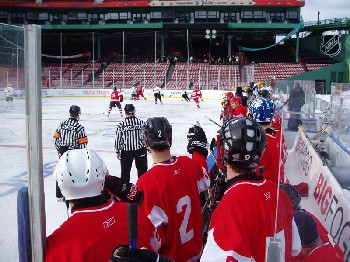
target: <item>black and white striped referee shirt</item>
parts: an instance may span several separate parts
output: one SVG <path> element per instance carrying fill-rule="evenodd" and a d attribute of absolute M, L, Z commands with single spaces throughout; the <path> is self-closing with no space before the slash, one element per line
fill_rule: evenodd
<path fill-rule="evenodd" d="M 145 147 L 144 143 L 143 142 L 143 134 L 142 129 L 145 122 L 135 117 L 126 117 L 123 122 L 119 123 L 116 128 L 115 145 L 115 149 L 117 152 L 124 151 L 133 151 Z"/>
<path fill-rule="evenodd" d="M 61 147 L 67 147 L 67 149 L 78 149 L 85 148 L 88 142 L 88 139 L 85 130 L 84 126 L 83 126 L 79 123 L 77 119 L 73 118 L 70 118 L 60 123 L 59 127 L 56 130 L 54 134 L 54 144 L 58 152 L 59 151 Z"/>

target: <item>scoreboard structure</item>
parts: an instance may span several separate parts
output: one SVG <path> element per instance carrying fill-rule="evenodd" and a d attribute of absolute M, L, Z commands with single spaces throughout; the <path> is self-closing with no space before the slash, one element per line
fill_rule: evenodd
<path fill-rule="evenodd" d="M 91 35 L 94 31 L 97 44 L 95 57 L 103 56 L 112 44 L 120 50 L 123 34 L 127 43 L 125 49 L 141 49 L 145 47 L 144 43 L 152 43 L 156 41 L 160 58 L 171 56 L 175 54 L 186 55 L 188 42 L 192 50 L 190 55 L 196 55 L 194 50 L 212 49 L 212 53 L 224 58 L 230 57 L 237 52 L 239 46 L 255 48 L 268 46 L 276 42 L 276 35 L 288 35 L 300 22 L 300 10 L 305 4 L 304 0 L 197 0 L 158 0 L 150 1 L 76 0 L 66 0 L 62 1 L 52 0 L 25 0 L 21 1 L 0 1 L 0 22 L 8 24 L 40 24 L 43 32 L 43 42 L 51 44 L 43 46 L 43 53 L 54 54 L 56 49 L 61 47 L 56 43 L 61 41 L 66 55 L 74 55 L 80 47 L 82 52 L 91 52 Z M 215 30 L 215 40 L 211 38 L 206 38 L 206 30 Z"/>

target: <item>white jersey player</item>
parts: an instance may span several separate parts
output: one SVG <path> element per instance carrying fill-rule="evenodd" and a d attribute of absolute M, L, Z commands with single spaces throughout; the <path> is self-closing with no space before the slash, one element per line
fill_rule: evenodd
<path fill-rule="evenodd" d="M 7 87 L 4 90 L 6 102 L 6 109 L 10 108 L 12 109 L 13 98 L 15 95 L 14 91 L 12 87 L 12 85 L 10 82 Z"/>

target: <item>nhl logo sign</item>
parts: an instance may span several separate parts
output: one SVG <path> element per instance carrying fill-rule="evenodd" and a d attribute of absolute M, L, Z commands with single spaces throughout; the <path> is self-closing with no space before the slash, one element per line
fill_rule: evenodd
<path fill-rule="evenodd" d="M 323 35 L 322 38 L 322 42 L 320 46 L 320 52 L 331 57 L 337 56 L 340 53 L 341 49 L 340 35 L 336 34 L 338 35 Z"/>

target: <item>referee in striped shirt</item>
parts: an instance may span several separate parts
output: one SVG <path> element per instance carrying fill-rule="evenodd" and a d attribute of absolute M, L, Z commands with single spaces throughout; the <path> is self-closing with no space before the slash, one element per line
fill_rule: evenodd
<path fill-rule="evenodd" d="M 87 147 L 88 139 L 85 130 L 84 126 L 82 126 L 79 122 L 81 111 L 80 107 L 76 105 L 72 105 L 69 110 L 70 118 L 60 123 L 54 134 L 53 138 L 55 147 L 58 153 L 59 158 L 65 152 L 72 149 L 81 149 Z M 58 200 L 64 199 L 61 193 L 56 181 L 56 196 Z"/>
<path fill-rule="evenodd" d="M 135 158 L 135 163 L 138 174 L 138 178 L 139 177 L 146 172 L 148 167 L 147 160 L 147 150 L 144 144 L 143 139 L 143 134 L 142 129 L 145 122 L 135 117 L 135 108 L 133 104 L 126 104 L 124 108 L 125 114 L 126 116 L 123 122 L 119 123 L 116 128 L 115 144 L 115 148 L 117 156 L 117 159 L 119 159 L 121 164 L 121 179 L 125 182 L 130 183 L 130 173 L 132 166 L 133 161 Z"/>

